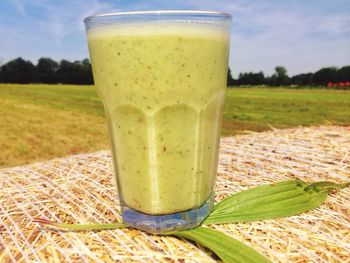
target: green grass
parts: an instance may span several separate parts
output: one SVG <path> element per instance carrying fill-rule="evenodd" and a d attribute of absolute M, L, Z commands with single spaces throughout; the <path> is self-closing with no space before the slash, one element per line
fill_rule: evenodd
<path fill-rule="evenodd" d="M 350 91 L 340 90 L 314 89 L 266 88 L 241 88 L 237 89 L 229 89 L 226 95 L 226 99 L 224 111 L 223 135 L 229 135 L 239 133 L 243 130 L 263 131 L 268 129 L 272 126 L 278 128 L 284 128 L 302 125 L 306 126 L 323 124 L 346 125 L 350 125 Z"/>
<path fill-rule="evenodd" d="M 93 86 L 59 85 L 18 85 L 0 84 L 0 167 L 12 166 L 76 153 L 87 152 L 108 148 L 109 144 L 103 108 Z M 279 128 L 325 124 L 350 125 L 350 91 L 310 89 L 298 89 L 241 88 L 237 89 L 227 89 L 222 135 L 231 135 L 241 133 L 245 130 L 262 131 L 274 127 Z"/>

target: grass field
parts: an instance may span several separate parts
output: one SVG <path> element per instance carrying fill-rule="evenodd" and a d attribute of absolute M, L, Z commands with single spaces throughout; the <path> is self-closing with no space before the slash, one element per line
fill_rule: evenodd
<path fill-rule="evenodd" d="M 263 131 L 272 128 L 270 127 L 283 128 L 298 126 L 306 126 L 323 124 L 344 125 L 350 125 L 350 91 L 340 90 L 312 89 L 266 88 L 237 88 L 229 89 L 226 94 L 226 98 L 224 112 L 223 135 L 229 135 L 239 133 L 243 130 Z"/>
<path fill-rule="evenodd" d="M 78 153 L 95 151 L 109 147 L 105 118 L 102 104 L 97 96 L 93 86 L 53 85 L 18 85 L 0 84 L 0 167 L 12 166 L 50 158 Z M 262 131 L 272 127 L 283 128 L 301 125 L 333 124 L 350 125 L 350 91 L 309 89 L 257 88 L 236 88 L 227 90 L 222 135 L 231 135 L 240 133 L 245 130 Z"/>

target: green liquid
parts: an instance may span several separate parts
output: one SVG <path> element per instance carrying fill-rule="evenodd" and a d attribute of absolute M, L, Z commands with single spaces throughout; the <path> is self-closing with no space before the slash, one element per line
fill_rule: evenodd
<path fill-rule="evenodd" d="M 175 213 L 202 206 L 212 192 L 217 169 L 221 119 L 226 83 L 229 38 L 226 31 L 211 26 L 168 23 L 147 23 L 143 25 L 116 26 L 90 30 L 88 39 L 95 83 L 99 94 L 103 101 L 108 121 L 113 148 L 113 153 L 119 191 L 122 201 L 129 207 L 144 213 L 154 215 Z"/>

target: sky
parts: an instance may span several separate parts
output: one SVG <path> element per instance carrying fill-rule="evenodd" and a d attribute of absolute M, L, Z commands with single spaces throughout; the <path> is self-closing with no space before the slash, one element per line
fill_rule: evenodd
<path fill-rule="evenodd" d="M 334 66 L 339 67 L 350 64 L 350 0 L 274 0 L 178 0 L 49 0 L 0 0 L 0 65 L 12 59 L 19 57 L 30 60 L 35 64 L 40 57 L 50 57 L 58 61 L 62 59 L 72 60 L 79 60 L 88 57 L 88 53 L 83 18 L 97 13 L 138 10 L 186 9 L 223 11 L 232 14 L 233 20 L 231 35 L 230 60 L 229 64 L 235 78 L 241 72 L 255 72 L 262 71 L 267 75 L 271 75 L 274 71 L 275 66 L 281 65 L 286 67 L 290 76 L 301 73 L 314 72 L 323 67 Z"/>

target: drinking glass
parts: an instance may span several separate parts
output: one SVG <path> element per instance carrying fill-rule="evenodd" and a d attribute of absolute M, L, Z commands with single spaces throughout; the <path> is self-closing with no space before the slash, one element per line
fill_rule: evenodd
<path fill-rule="evenodd" d="M 95 85 L 104 106 L 112 147 L 114 167 L 123 220 L 128 225 L 153 233 L 165 233 L 171 231 L 196 227 L 208 216 L 213 206 L 213 189 L 217 171 L 220 133 L 223 107 L 227 77 L 229 50 L 231 16 L 225 13 L 206 11 L 145 11 L 102 14 L 89 17 L 84 20 L 86 26 L 89 49 Z"/>

